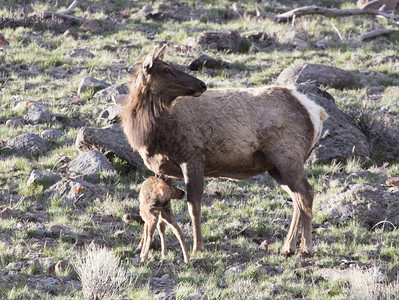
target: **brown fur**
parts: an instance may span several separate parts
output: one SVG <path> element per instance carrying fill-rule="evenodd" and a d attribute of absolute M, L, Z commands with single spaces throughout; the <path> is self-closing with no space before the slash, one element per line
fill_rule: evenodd
<path fill-rule="evenodd" d="M 192 219 L 194 241 L 193 252 L 203 249 L 203 244 L 200 223 L 200 210 L 203 191 L 203 177 L 223 177 L 240 180 L 248 178 L 268 171 L 290 195 L 294 203 L 294 210 L 291 226 L 282 250 L 282 254 L 289 255 L 294 253 L 300 222 L 304 223 L 299 256 L 311 256 L 311 232 L 313 191 L 306 179 L 304 172 L 304 164 L 320 132 L 316 132 L 308 111 L 292 89 L 281 87 L 270 87 L 239 89 L 211 89 L 197 98 L 188 95 L 199 96 L 204 90 L 203 82 L 166 64 L 155 50 L 143 61 L 143 67 L 136 73 L 137 79 L 128 99 L 128 103 L 121 115 L 123 129 L 131 146 L 140 153 L 147 167 L 156 173 L 176 177 L 184 177 L 186 183 L 189 212 Z M 322 108 L 314 104 L 321 121 L 327 116 Z M 164 74 L 164 68 L 170 68 L 170 73 Z M 150 59 L 152 67 L 146 68 Z"/>
<path fill-rule="evenodd" d="M 139 196 L 139 203 L 140 215 L 145 222 L 143 235 L 138 248 L 141 248 L 141 252 L 140 257 L 142 262 L 147 260 L 152 238 L 157 226 L 161 239 L 162 256 L 164 259 L 167 253 L 165 238 L 165 223 L 171 226 L 173 232 L 179 240 L 183 252 L 184 260 L 187 264 L 189 260 L 184 244 L 184 237 L 182 232 L 177 223 L 171 208 L 171 199 L 182 199 L 184 196 L 184 192 L 173 186 L 170 180 L 165 181 L 164 179 L 153 177 L 149 177 L 142 184 Z"/>

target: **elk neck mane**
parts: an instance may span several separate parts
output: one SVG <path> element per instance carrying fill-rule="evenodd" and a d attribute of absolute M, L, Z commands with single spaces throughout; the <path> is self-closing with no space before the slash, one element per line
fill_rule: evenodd
<path fill-rule="evenodd" d="M 157 135 L 156 133 L 160 122 L 162 122 L 162 116 L 168 112 L 168 107 L 171 101 L 161 94 L 153 94 L 151 91 L 151 87 L 149 78 L 146 79 L 139 69 L 133 76 L 134 79 L 130 86 L 130 91 L 125 103 L 125 106 L 121 114 L 122 126 L 124 129 L 130 145 L 135 149 L 144 146 L 148 146 L 153 142 Z"/>

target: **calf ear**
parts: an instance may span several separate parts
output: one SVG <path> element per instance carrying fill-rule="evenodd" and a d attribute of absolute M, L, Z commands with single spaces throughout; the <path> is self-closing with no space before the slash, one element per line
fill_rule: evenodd
<path fill-rule="evenodd" d="M 155 54 L 157 49 L 157 47 L 153 47 L 155 48 L 151 51 L 151 53 L 147 55 L 147 56 L 142 64 L 142 68 L 143 72 L 147 72 L 152 68 L 154 59 L 156 58 Z"/>

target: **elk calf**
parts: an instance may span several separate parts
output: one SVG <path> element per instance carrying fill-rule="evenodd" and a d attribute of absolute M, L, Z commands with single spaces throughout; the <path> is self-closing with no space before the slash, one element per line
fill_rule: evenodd
<path fill-rule="evenodd" d="M 167 179 L 152 177 L 148 177 L 142 184 L 139 196 L 139 203 L 140 215 L 145 222 L 143 235 L 138 248 L 141 248 L 140 258 L 142 262 L 147 260 L 151 242 L 156 226 L 160 234 L 161 241 L 162 255 L 163 259 L 167 254 L 165 235 L 166 223 L 170 225 L 174 234 L 175 234 L 179 241 L 183 251 L 184 260 L 187 264 L 189 260 L 185 247 L 183 234 L 177 223 L 171 208 L 171 199 L 182 199 L 184 196 L 184 191 L 181 190 L 172 185 L 171 179 Z"/>

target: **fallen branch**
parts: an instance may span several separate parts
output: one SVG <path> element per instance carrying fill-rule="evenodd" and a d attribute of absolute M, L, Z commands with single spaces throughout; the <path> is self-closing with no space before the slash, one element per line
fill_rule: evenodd
<path fill-rule="evenodd" d="M 399 20 L 399 15 L 394 15 L 372 9 L 367 8 L 363 9 L 343 9 L 327 8 L 316 6 L 307 6 L 294 9 L 284 13 L 275 15 L 267 13 L 259 6 L 256 8 L 257 16 L 259 17 L 268 18 L 273 20 L 277 22 L 286 22 L 290 21 L 295 17 L 300 17 L 306 15 L 322 15 L 328 17 L 341 17 L 359 15 L 368 15 L 379 16 L 383 17 L 387 19 Z"/>
<path fill-rule="evenodd" d="M 392 29 L 377 29 L 379 30 L 374 30 L 361 35 L 357 38 L 361 41 L 363 41 L 375 38 L 382 35 L 387 35 L 393 31 Z"/>
<path fill-rule="evenodd" d="M 78 17 L 71 15 L 78 4 L 80 0 L 76 0 L 71 3 L 71 5 L 65 10 L 60 12 L 44 11 L 37 13 L 37 15 L 43 18 L 57 17 L 60 18 L 75 22 L 81 24 L 88 20 L 87 19 Z"/>

